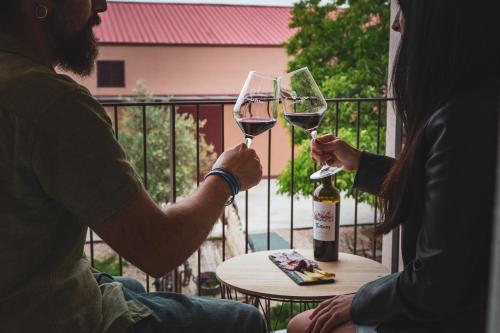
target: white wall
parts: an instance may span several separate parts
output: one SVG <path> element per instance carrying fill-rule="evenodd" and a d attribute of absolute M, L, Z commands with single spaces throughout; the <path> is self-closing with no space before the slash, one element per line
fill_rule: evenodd
<path fill-rule="evenodd" d="M 387 109 L 387 121 L 386 144 L 386 155 L 394 157 L 396 153 L 396 117 L 394 109 L 390 102 Z M 394 58 L 396 54 L 400 40 L 400 34 L 390 29 L 389 68 L 388 88 L 390 84 L 392 72 L 392 67 L 394 63 Z M 382 262 L 386 267 L 391 268 L 392 254 L 392 249 L 393 233 L 383 236 L 382 257 Z M 391 23 L 392 23 L 398 11 L 399 7 L 396 1 L 391 1 Z M 403 266 L 401 257 L 399 266 L 400 270 Z M 389 90 L 389 97 L 390 95 L 390 88 Z"/>
<path fill-rule="evenodd" d="M 492 265 L 490 282 L 491 281 L 490 299 L 489 322 L 488 333 L 498 333 L 500 328 L 500 143 L 499 143 L 497 159 L 498 159 L 497 166 L 497 192 L 495 209 L 496 213 L 495 216 L 494 231 L 493 235 L 494 243 L 492 247 Z"/>

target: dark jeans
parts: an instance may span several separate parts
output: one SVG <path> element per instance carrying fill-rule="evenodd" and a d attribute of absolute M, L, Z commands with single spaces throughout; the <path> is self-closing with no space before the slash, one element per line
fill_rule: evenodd
<path fill-rule="evenodd" d="M 125 299 L 138 301 L 153 310 L 154 314 L 129 328 L 129 333 L 226 333 L 266 333 L 266 326 L 261 314 L 255 307 L 238 302 L 189 296 L 180 294 L 159 292 L 147 293 L 142 284 L 132 278 L 114 277 L 104 274 L 100 274 L 95 277 L 99 284 L 108 283 L 115 281 L 123 284 Z"/>

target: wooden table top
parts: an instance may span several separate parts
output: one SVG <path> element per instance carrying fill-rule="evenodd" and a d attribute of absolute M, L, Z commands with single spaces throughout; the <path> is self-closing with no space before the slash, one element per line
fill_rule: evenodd
<path fill-rule="evenodd" d="M 280 300 L 300 300 L 321 301 L 336 295 L 355 293 L 360 287 L 369 282 L 389 274 L 389 269 L 377 262 L 363 257 L 339 252 L 339 262 L 318 262 L 320 269 L 336 274 L 335 283 L 309 286 L 299 286 L 293 281 L 268 258 L 270 254 L 278 252 L 289 252 L 293 250 L 274 250 L 258 252 L 239 256 L 225 261 L 216 270 L 217 277 L 222 284 L 243 294 Z M 313 259 L 313 250 L 298 250 L 307 259 Z"/>

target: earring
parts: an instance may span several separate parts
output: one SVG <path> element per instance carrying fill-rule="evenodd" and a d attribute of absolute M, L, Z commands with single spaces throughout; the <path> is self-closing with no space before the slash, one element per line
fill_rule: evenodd
<path fill-rule="evenodd" d="M 35 13 L 37 19 L 42 20 L 46 18 L 47 18 L 48 14 L 48 8 L 45 6 L 41 5 L 37 7 Z"/>

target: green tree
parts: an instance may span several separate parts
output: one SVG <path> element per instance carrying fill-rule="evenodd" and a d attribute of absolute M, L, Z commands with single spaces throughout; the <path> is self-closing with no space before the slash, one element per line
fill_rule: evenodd
<path fill-rule="evenodd" d="M 171 141 L 170 124 L 170 117 L 173 107 L 151 106 L 146 108 L 147 167 L 148 191 L 157 203 L 166 203 L 171 199 L 170 177 L 170 145 Z M 175 143 L 177 196 L 187 196 L 196 186 L 196 120 L 189 114 L 177 112 L 175 114 L 175 125 L 176 139 Z M 143 145 L 144 141 L 143 128 L 143 118 L 142 107 L 129 107 L 123 114 L 122 124 L 120 128 L 120 141 L 124 147 L 131 162 L 139 176 L 144 177 L 144 154 Z M 200 134 L 200 170 L 201 174 L 210 169 L 216 158 L 213 146 L 207 143 L 203 134 Z M 147 102 L 153 101 L 152 95 L 143 84 L 139 83 L 135 91 L 142 101 Z M 200 129 L 205 126 L 206 121 L 200 121 Z"/>
<path fill-rule="evenodd" d="M 106 273 L 112 276 L 118 276 L 120 275 L 119 262 L 119 258 L 117 254 L 113 254 L 107 257 L 106 257 L 101 260 L 97 259 L 94 260 L 94 266 L 96 270 Z M 128 267 L 129 263 L 127 261 L 123 259 L 122 262 L 122 267 Z"/>
<path fill-rule="evenodd" d="M 332 0 L 324 5 L 318 0 L 302 0 L 294 6 L 291 27 L 298 30 L 285 46 L 287 53 L 293 57 L 288 66 L 289 71 L 307 66 L 315 78 L 325 97 L 330 98 L 348 97 L 353 98 L 379 97 L 385 95 L 387 78 L 390 10 L 388 0 L 351 0 L 348 7 L 343 0 Z M 353 145 L 357 144 L 357 132 L 358 120 L 360 127 L 360 149 L 372 151 L 377 151 L 377 136 L 381 139 L 378 151 L 383 152 L 385 148 L 385 114 L 381 113 L 380 119 L 381 129 L 377 131 L 379 114 L 386 106 L 371 102 L 357 103 L 340 103 L 338 135 Z M 314 171 L 314 166 L 309 157 L 309 135 L 304 131 L 296 130 L 294 140 L 298 147 L 298 154 L 295 164 L 296 181 L 295 186 L 297 193 L 304 195 L 312 194 L 313 187 L 308 176 Z M 335 105 L 331 105 L 320 127 L 320 133 L 335 133 L 336 124 Z M 353 174 L 343 172 L 337 176 L 338 187 L 347 192 L 348 197 L 352 195 Z M 278 179 L 280 193 L 290 193 L 291 164 L 289 164 Z M 372 198 L 362 195 L 361 200 L 373 202 Z"/>

